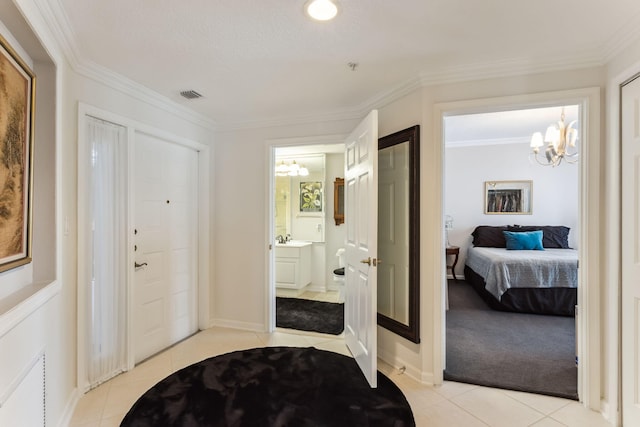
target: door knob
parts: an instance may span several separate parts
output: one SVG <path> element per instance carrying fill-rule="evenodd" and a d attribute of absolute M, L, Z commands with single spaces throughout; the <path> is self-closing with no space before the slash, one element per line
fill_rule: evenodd
<path fill-rule="evenodd" d="M 369 265 L 371 265 L 371 257 L 366 258 L 368 259 L 364 259 L 359 262 Z"/>
<path fill-rule="evenodd" d="M 139 268 L 149 265 L 146 262 L 139 264 L 138 263 L 134 261 L 134 266 L 135 268 Z"/>

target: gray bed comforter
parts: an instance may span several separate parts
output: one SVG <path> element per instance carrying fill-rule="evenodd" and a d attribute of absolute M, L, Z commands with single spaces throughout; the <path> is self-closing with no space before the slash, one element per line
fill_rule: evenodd
<path fill-rule="evenodd" d="M 500 300 L 502 295 L 510 288 L 526 288 L 577 287 L 578 250 L 571 249 L 519 250 L 508 250 L 504 248 L 470 247 L 467 252 L 466 264 L 478 274 L 484 278 L 487 290 Z"/>

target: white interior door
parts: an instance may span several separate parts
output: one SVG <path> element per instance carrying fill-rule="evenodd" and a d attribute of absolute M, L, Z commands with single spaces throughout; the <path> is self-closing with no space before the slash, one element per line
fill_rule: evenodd
<path fill-rule="evenodd" d="M 372 388 L 377 386 L 377 263 L 377 215 L 378 211 L 377 194 L 378 120 L 377 111 L 373 110 L 357 127 L 349 136 L 345 142 L 345 223 L 346 227 L 345 260 L 345 285 L 346 289 L 345 308 L 345 341 Z"/>
<path fill-rule="evenodd" d="M 135 259 L 137 266 L 134 273 L 133 314 L 134 330 L 133 343 L 136 363 L 185 338 L 197 330 L 197 176 L 198 164 L 196 151 L 141 133 L 136 133 L 135 144 L 135 201 Z"/>
<path fill-rule="evenodd" d="M 621 157 L 622 163 L 622 245 L 621 249 L 622 257 L 622 404 L 623 426 L 640 425 L 640 349 L 640 78 L 637 78 L 622 88 L 622 121 L 621 125 L 622 147 Z"/>

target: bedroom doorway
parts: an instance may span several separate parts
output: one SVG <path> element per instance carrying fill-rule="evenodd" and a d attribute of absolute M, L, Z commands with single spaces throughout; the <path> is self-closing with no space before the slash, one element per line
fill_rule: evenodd
<path fill-rule="evenodd" d="M 578 257 L 582 247 L 580 181 L 582 174 L 579 163 L 541 166 L 530 153 L 531 135 L 563 119 L 565 124 L 574 123 L 578 130 L 584 129 L 580 120 L 584 116 L 578 103 L 560 101 L 543 105 L 523 105 L 518 107 L 480 108 L 476 112 L 443 116 L 443 225 L 447 252 L 456 256 L 446 255 L 443 284 L 448 306 L 443 318 L 444 350 L 444 379 L 568 398 L 579 400 L 577 320 L 573 315 L 578 298 L 578 280 Z M 484 256 L 525 255 L 525 251 L 506 251 L 503 231 L 531 233 L 539 232 L 541 254 L 552 259 L 554 265 L 567 262 L 560 289 L 537 291 L 520 289 L 504 290 L 510 284 L 501 277 L 491 277 Z M 529 288 L 532 278 L 523 278 L 511 286 Z M 540 262 L 526 262 L 537 266 L 531 276 L 550 276 L 538 270 Z M 582 139 L 578 137 L 577 149 L 582 148 Z M 455 273 L 451 267 L 456 260 Z M 563 191 L 557 191 L 559 182 Z M 546 162 L 543 152 L 541 163 Z M 473 246 L 490 246 L 478 249 Z"/>

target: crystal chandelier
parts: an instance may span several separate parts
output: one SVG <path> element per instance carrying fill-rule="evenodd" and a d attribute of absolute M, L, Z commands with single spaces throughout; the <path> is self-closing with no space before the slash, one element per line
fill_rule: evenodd
<path fill-rule="evenodd" d="M 578 131 L 573 127 L 577 121 L 573 120 L 567 125 L 565 125 L 565 115 L 563 107 L 561 115 L 561 120 L 547 128 L 544 139 L 541 132 L 535 132 L 532 136 L 530 146 L 533 149 L 532 154 L 536 162 L 544 166 L 558 166 L 563 160 L 568 163 L 574 164 L 578 161 L 578 151 L 569 152 L 569 147 L 574 148 L 578 137 Z M 544 152 L 545 157 L 539 156 L 540 149 L 545 143 L 548 144 Z"/>
<path fill-rule="evenodd" d="M 275 176 L 308 176 L 309 172 L 307 168 L 303 166 L 298 165 L 294 159 L 291 163 L 286 163 L 282 161 L 276 166 L 275 171 Z"/>

